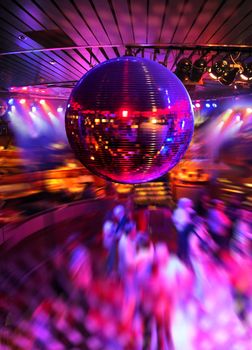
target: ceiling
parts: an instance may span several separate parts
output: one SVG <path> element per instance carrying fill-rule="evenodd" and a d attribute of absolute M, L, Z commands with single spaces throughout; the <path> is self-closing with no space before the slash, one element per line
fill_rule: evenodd
<path fill-rule="evenodd" d="M 227 45 L 250 45 L 249 52 L 243 53 L 239 56 L 239 47 L 233 56 L 238 56 L 240 61 L 252 58 L 252 0 L 138 0 L 10 0 L 1 2 L 0 7 L 0 89 L 5 90 L 13 86 L 37 85 L 41 84 L 45 85 L 68 86 L 75 83 L 93 66 L 105 60 L 124 55 L 126 45 L 144 45 L 151 44 L 167 46 L 175 43 L 180 49 L 184 44 L 195 45 L 205 45 L 214 44 L 218 46 Z M 162 62 L 168 52 L 167 67 L 173 70 L 178 59 L 183 56 L 194 58 L 201 53 L 196 50 L 162 50 L 154 54 L 152 47 L 138 53 L 144 56 Z M 211 81 L 207 73 L 203 84 L 198 88 L 202 90 L 206 87 L 210 90 L 216 88 L 216 84 L 221 88 L 220 83 Z M 206 52 L 206 57 L 210 63 L 224 55 L 221 51 Z M 251 91 L 251 86 L 244 86 Z"/>

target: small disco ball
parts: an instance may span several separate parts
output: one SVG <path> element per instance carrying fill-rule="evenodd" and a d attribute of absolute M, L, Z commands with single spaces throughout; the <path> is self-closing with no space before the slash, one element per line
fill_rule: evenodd
<path fill-rule="evenodd" d="M 92 172 L 108 180 L 121 183 L 138 183 L 150 181 L 163 175 L 176 165 L 184 154 L 192 138 L 194 125 L 192 104 L 189 96 L 184 86 L 176 76 L 165 67 L 153 61 L 136 57 L 126 56 L 107 61 L 95 67 L 83 76 L 71 93 L 66 112 L 66 131 L 69 142 L 79 160 Z"/>
<path fill-rule="evenodd" d="M 6 113 L 8 109 L 8 107 L 7 103 L 3 100 L 1 98 L 0 103 L 0 117 L 4 116 Z"/>

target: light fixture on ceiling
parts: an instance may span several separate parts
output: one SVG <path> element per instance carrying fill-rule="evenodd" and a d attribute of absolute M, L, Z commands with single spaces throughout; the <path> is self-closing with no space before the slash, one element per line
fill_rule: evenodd
<path fill-rule="evenodd" d="M 199 82 L 205 72 L 207 68 L 207 62 L 205 59 L 201 58 L 195 61 L 192 67 L 191 73 L 190 76 L 190 80 L 193 82 Z"/>
<path fill-rule="evenodd" d="M 20 34 L 18 37 L 18 39 L 22 41 L 26 40 L 27 37 L 23 34 Z"/>
<path fill-rule="evenodd" d="M 57 62 L 54 60 L 52 60 L 48 62 L 52 65 L 55 65 Z"/>
<path fill-rule="evenodd" d="M 217 80 L 218 79 L 228 70 L 229 66 L 228 62 L 225 60 L 221 60 L 216 62 L 215 62 L 209 70 L 209 74 L 212 78 Z"/>
<path fill-rule="evenodd" d="M 246 81 L 251 80 L 252 80 L 252 62 L 251 62 L 247 64 L 245 63 L 243 63 L 242 66 L 243 70 L 240 75 L 241 79 Z"/>
<path fill-rule="evenodd" d="M 190 59 L 186 58 L 182 58 L 177 64 L 176 68 L 175 73 L 180 80 L 183 81 L 188 81 L 191 73 L 192 67 L 192 63 Z"/>
<path fill-rule="evenodd" d="M 219 79 L 219 82 L 224 85 L 231 85 L 234 81 L 238 72 L 239 72 L 240 68 L 238 67 L 234 67 L 233 69 L 231 64 L 230 66 L 231 67 L 227 69 Z"/>

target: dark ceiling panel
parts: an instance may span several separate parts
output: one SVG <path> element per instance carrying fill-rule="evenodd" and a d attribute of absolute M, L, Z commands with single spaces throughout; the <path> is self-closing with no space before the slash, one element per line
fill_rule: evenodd
<path fill-rule="evenodd" d="M 67 34 L 76 45 L 86 45 L 87 43 L 84 38 L 83 38 L 75 27 L 73 23 L 69 20 L 67 15 L 68 14 L 64 15 L 63 10 L 64 9 L 52 1 L 48 0 L 44 0 L 42 1 L 36 2 L 37 5 L 40 9 L 42 11 L 52 20 L 55 25 Z"/>
<path fill-rule="evenodd" d="M 92 30 L 97 39 L 97 41 L 99 45 L 103 45 L 110 44 L 109 38 L 105 31 L 101 21 L 99 21 L 99 20 L 94 9 L 91 5 L 89 1 L 77 0 L 73 0 L 75 1 L 72 1 L 75 6 L 81 14 L 87 24 Z"/>
<path fill-rule="evenodd" d="M 67 20 L 72 24 L 75 29 L 83 39 L 87 45 L 95 45 L 99 44 L 95 36 L 83 20 L 79 13 L 73 5 L 67 0 L 55 0 L 55 5 L 57 4 L 58 8 L 63 10 L 62 11 L 62 12 Z"/>
<path fill-rule="evenodd" d="M 3 1 L 5 2 L 1 2 L 1 6 L 8 12 L 9 12 L 18 19 L 22 19 L 23 24 L 24 23 L 35 30 L 43 30 L 44 28 L 33 16 L 22 7 L 18 1 L 17 2 L 9 1 Z"/>
<path fill-rule="evenodd" d="M 226 30 L 226 32 L 221 38 L 221 42 L 224 43 L 231 43 L 235 42 L 238 44 L 244 44 L 251 45 L 252 41 L 248 39 L 251 33 L 252 15 L 252 11 L 250 11 L 243 17 L 239 17 L 236 22 L 235 20 L 230 21 L 230 24 Z M 244 36 L 244 32 L 245 34 L 246 32 L 245 37 Z M 248 34 L 247 36 L 247 32 L 248 30 Z"/>
<path fill-rule="evenodd" d="M 148 22 L 147 19 L 147 11 L 148 7 L 147 6 L 148 0 L 144 0 L 140 2 L 138 1 L 131 1 L 132 15 L 135 39 L 136 43 L 146 43 L 146 39 L 147 33 L 146 31 Z"/>
<path fill-rule="evenodd" d="M 41 10 L 36 4 L 36 3 L 31 0 L 18 0 L 18 4 L 31 15 L 31 16 L 37 20 L 44 29 L 51 30 L 57 29 L 57 27 L 53 21 L 42 11 Z M 41 0 L 40 3 L 42 2 Z"/>
<path fill-rule="evenodd" d="M 222 35 L 222 31 L 223 29 L 226 33 L 231 26 L 238 22 L 239 18 L 244 17 L 245 14 L 247 14 L 246 7 L 246 1 L 242 0 L 233 0 L 232 2 L 228 1 L 222 6 L 220 10 L 208 25 L 204 33 L 200 38 L 203 42 L 214 43 L 219 43 Z M 236 29 L 236 35 L 239 35 L 240 29 L 238 26 Z M 246 12 L 244 15 L 244 8 Z M 214 33 L 214 38 L 213 36 Z"/>
<path fill-rule="evenodd" d="M 34 31 L 24 32 L 25 36 L 29 37 L 30 38 L 37 43 L 42 46 L 40 47 L 49 48 L 72 46 L 75 46 L 75 44 L 64 32 L 59 29 L 52 29 L 54 30 L 50 30 Z"/>
<path fill-rule="evenodd" d="M 171 2 L 170 0 L 169 4 L 168 9 L 167 9 L 165 18 L 164 27 L 162 32 L 161 39 L 160 41 L 164 43 L 169 43 L 171 38 L 172 38 L 174 32 L 177 24 L 179 20 L 180 15 L 182 11 L 184 3 L 184 0 L 180 0 L 182 1 Z"/>
<path fill-rule="evenodd" d="M 148 27 L 148 31 L 147 33 L 148 43 L 156 43 L 159 41 L 161 24 L 162 19 L 165 12 L 166 0 L 150 0 L 149 2 L 149 6 Z"/>
<path fill-rule="evenodd" d="M 1 14 L 2 14 L 2 18 L 0 18 L 0 24 L 1 32 L 4 36 L 8 37 L 9 42 L 17 45 L 25 49 L 37 48 L 41 48 L 41 46 L 40 45 L 29 38 L 25 38 L 25 40 L 20 40 L 19 37 L 21 35 L 26 31 L 31 31 L 29 30 L 33 29 L 27 26 L 20 20 L 3 10 Z M 15 50 L 14 48 L 11 50 Z M 12 37 L 8 36 L 11 35 Z"/>
<path fill-rule="evenodd" d="M 107 34 L 108 34 L 110 44 L 114 43 L 115 44 L 119 44 L 121 43 L 121 39 L 120 34 L 119 32 L 110 7 L 108 1 L 100 0 L 90 0 L 90 1 L 93 5 L 100 20 L 102 22 Z"/>
<path fill-rule="evenodd" d="M 166 0 L 10 0 L 0 2 L 0 85 L 6 87 L 22 84 L 33 84 L 42 82 L 63 82 L 77 80 L 93 66 L 110 58 L 125 54 L 125 44 L 135 44 L 157 43 L 164 44 L 174 43 L 205 44 L 209 43 L 220 44 L 252 44 L 252 4 L 250 0 L 180 0 L 176 1 Z M 153 49 L 138 50 L 138 55 L 144 54 L 146 58 L 155 59 L 159 62 L 167 61 L 168 67 L 174 69 L 176 60 L 186 56 L 195 60 L 198 56 L 197 50 L 180 53 L 176 51 L 167 52 L 163 49 L 155 56 Z M 10 51 L 31 50 L 42 48 L 43 52 L 28 52 L 21 54 L 2 56 Z M 211 65 L 211 56 L 217 57 L 213 52 L 205 56 Z M 27 34 L 25 40 L 20 40 L 19 36 L 23 33 Z"/>

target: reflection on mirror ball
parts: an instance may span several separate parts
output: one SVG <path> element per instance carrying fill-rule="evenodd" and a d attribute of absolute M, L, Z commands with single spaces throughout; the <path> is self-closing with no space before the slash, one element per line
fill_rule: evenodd
<path fill-rule="evenodd" d="M 92 172 L 108 180 L 124 183 L 137 183 L 150 181 L 163 175 L 178 163 L 189 145 L 193 132 L 193 114 L 191 101 L 185 88 L 178 78 L 165 67 L 153 61 L 136 57 L 126 56 L 120 58 L 109 60 L 95 67 L 85 74 L 73 90 L 70 97 L 66 113 L 66 130 L 69 142 L 79 160 Z"/>

